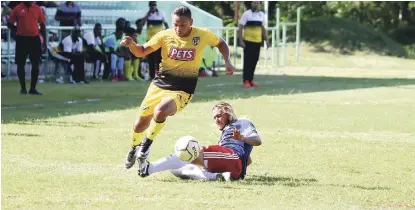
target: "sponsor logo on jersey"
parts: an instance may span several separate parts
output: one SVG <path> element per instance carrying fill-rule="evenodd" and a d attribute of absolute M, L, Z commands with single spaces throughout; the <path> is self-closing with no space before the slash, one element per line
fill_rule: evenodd
<path fill-rule="evenodd" d="M 194 46 L 198 45 L 198 44 L 200 41 L 200 37 L 193 37 L 192 42 Z"/>
<path fill-rule="evenodd" d="M 175 60 L 186 61 L 193 61 L 196 55 L 196 49 L 194 48 L 179 48 L 174 46 L 172 47 L 171 48 L 169 54 L 168 52 L 168 57 Z"/>

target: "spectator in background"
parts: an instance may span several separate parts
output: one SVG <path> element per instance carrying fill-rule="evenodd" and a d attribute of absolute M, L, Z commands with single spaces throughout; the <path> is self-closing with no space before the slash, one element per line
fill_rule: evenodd
<path fill-rule="evenodd" d="M 105 51 L 104 51 L 107 56 L 108 60 L 107 65 L 105 65 L 103 76 L 102 78 L 104 79 L 108 79 L 111 71 L 111 53 L 107 47 L 105 47 Z M 116 21 L 115 26 L 117 31 L 118 29 L 123 31 L 125 27 L 126 21 L 124 18 L 118 18 Z M 113 34 L 111 34 L 107 36 L 102 40 L 105 40 L 111 36 L 113 36 Z"/>
<path fill-rule="evenodd" d="M 62 65 L 67 74 L 68 75 L 69 75 L 71 71 L 69 70 L 70 68 L 69 64 L 71 60 L 69 58 L 63 57 L 63 56 L 59 54 L 59 52 L 63 52 L 63 47 L 62 43 L 54 42 L 53 41 L 48 43 L 48 49 L 51 55 L 51 60 L 54 62 L 55 66 L 54 72 L 55 74 L 55 80 L 57 84 L 62 84 L 64 83 L 64 79 L 60 72 L 60 70 L 59 66 Z"/>
<path fill-rule="evenodd" d="M 118 18 L 116 21 L 116 28 L 118 28 L 124 30 L 125 26 L 126 28 L 126 23 L 127 21 L 123 18 Z"/>
<path fill-rule="evenodd" d="M 107 62 L 107 58 L 105 54 L 103 53 L 104 51 L 104 47 L 102 39 L 102 27 L 100 23 L 96 23 L 93 30 L 86 33 L 85 32 L 84 38 L 86 42 L 87 46 L 86 47 L 86 59 L 95 63 L 93 74 L 93 79 L 98 79 L 99 77 L 100 72 L 101 68 L 101 64 Z"/>
<path fill-rule="evenodd" d="M 141 78 L 138 76 L 139 64 L 140 60 L 132 54 L 128 48 L 126 47 L 121 46 L 121 48 L 126 48 L 128 56 L 125 57 L 124 68 L 125 78 L 129 81 L 135 80 L 139 80 Z M 133 40 L 137 40 L 137 31 L 134 29 L 130 27 L 125 29 L 125 34 L 126 36 L 130 36 Z"/>
<path fill-rule="evenodd" d="M 73 27 L 77 25 L 80 26 L 82 25 L 81 20 L 81 10 L 79 6 L 72 1 L 66 1 L 66 2 L 59 5 L 56 11 L 55 18 L 55 20 L 60 22 L 59 26 L 71 26 Z M 65 37 L 70 34 L 70 30 L 62 30 L 62 37 Z"/>
<path fill-rule="evenodd" d="M 45 17 L 39 6 L 30 1 L 18 4 L 13 10 L 10 15 L 8 26 L 12 31 L 16 31 L 16 50 L 15 61 L 17 64 L 17 72 L 21 88 L 20 93 L 23 94 L 27 94 L 27 91 L 25 81 L 25 65 L 27 57 L 29 56 L 32 65 L 31 78 L 31 84 L 29 94 L 38 95 L 43 95 L 35 89 L 38 80 L 39 70 L 39 66 L 41 55 L 41 44 L 40 33 L 44 34 L 46 32 L 45 23 Z M 40 32 L 38 24 L 40 25 Z"/>
<path fill-rule="evenodd" d="M 1 10 L 1 16 L 2 20 L 1 21 L 1 25 L 7 25 L 8 19 L 9 16 L 12 10 L 12 9 L 8 7 L 8 6 L 5 1 L 4 3 L 2 0 L 1 5 L 2 12 Z"/>
<path fill-rule="evenodd" d="M 149 67 L 147 59 L 147 56 L 146 56 L 142 58 L 139 58 L 138 77 L 145 80 L 150 80 L 149 71 L 148 72 Z M 143 27 L 142 23 L 142 19 L 137 19 L 135 23 L 136 24 L 137 32 L 137 38 L 136 43 L 143 45 L 146 41 L 146 34 L 142 33 Z"/>
<path fill-rule="evenodd" d="M 267 34 L 264 26 L 265 24 L 265 15 L 263 11 L 259 11 L 260 1 L 251 1 L 251 8 L 243 13 L 239 22 L 239 43 L 242 48 L 244 48 L 243 73 L 243 79 L 244 87 L 248 88 L 251 87 L 259 87 L 259 85 L 253 82 L 256 66 L 259 59 L 261 45 L 265 40 L 269 48 L 269 43 L 267 39 Z"/>
<path fill-rule="evenodd" d="M 69 63 L 69 65 L 73 65 L 73 72 L 70 66 L 66 68 L 70 75 L 69 80 L 70 83 L 82 83 L 80 84 L 89 83 L 85 79 L 85 71 L 84 67 L 85 57 L 84 53 L 82 52 L 83 46 L 83 42 L 81 36 L 81 31 L 79 26 L 76 26 L 72 31 L 71 35 L 68 36 L 63 39 L 59 49 L 58 48 L 57 53 L 66 59 Z"/>
<path fill-rule="evenodd" d="M 103 39 L 104 44 L 105 48 L 107 54 L 109 54 L 111 71 L 112 79 L 112 81 L 120 81 L 124 79 L 123 77 L 124 57 L 125 55 L 122 54 L 120 50 L 120 43 L 123 36 L 124 29 L 122 28 L 117 28 L 115 33 L 108 36 Z"/>
<path fill-rule="evenodd" d="M 146 41 L 146 34 L 143 34 L 142 31 L 143 30 L 142 19 L 138 19 L 135 23 L 136 27 L 137 37 L 137 44 L 144 44 Z"/>
<path fill-rule="evenodd" d="M 215 70 L 215 63 L 217 58 L 217 54 L 215 49 L 211 46 L 206 46 L 204 50 L 203 51 L 203 55 L 201 64 L 199 72 L 199 76 L 204 77 L 209 76 L 216 77 L 218 76 Z"/>
<path fill-rule="evenodd" d="M 7 3 L 2 1 L 1 4 L 1 10 L 2 8 L 1 15 L 1 25 L 7 25 L 8 23 L 9 16 L 12 10 L 8 7 Z M 1 38 L 2 40 L 6 40 L 8 39 L 7 34 L 7 30 L 1 30 Z"/>
<path fill-rule="evenodd" d="M 165 15 L 163 11 L 157 9 L 157 2 L 155 1 L 149 1 L 149 10 L 146 15 L 146 16 L 142 18 L 140 25 L 144 25 L 146 21 L 147 23 L 147 30 L 146 28 L 147 34 L 147 40 L 145 41 L 149 41 L 154 35 L 163 30 L 163 23 L 166 30 L 169 26 L 165 20 Z M 150 76 L 152 80 L 155 76 L 155 75 L 159 68 L 159 65 L 161 61 L 161 49 L 158 49 L 158 50 L 148 55 L 147 59 L 148 59 L 150 71 Z"/>
<path fill-rule="evenodd" d="M 124 29 L 131 28 L 131 24 L 129 20 L 128 22 L 127 19 L 125 22 Z"/>

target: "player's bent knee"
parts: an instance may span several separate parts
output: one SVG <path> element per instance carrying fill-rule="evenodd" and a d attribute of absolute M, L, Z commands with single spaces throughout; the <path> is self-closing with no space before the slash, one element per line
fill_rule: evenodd
<path fill-rule="evenodd" d="M 151 114 L 150 116 L 144 117 L 140 117 L 134 122 L 134 126 L 133 127 L 135 128 L 133 128 L 135 132 L 140 133 L 146 130 L 148 127 L 151 121 L 152 117 Z"/>
<path fill-rule="evenodd" d="M 174 101 L 174 99 L 169 99 L 171 98 L 164 100 L 161 103 L 155 107 L 154 112 L 154 118 L 157 120 L 162 120 L 166 118 L 171 115 L 172 115 L 176 113 L 176 105 Z"/>

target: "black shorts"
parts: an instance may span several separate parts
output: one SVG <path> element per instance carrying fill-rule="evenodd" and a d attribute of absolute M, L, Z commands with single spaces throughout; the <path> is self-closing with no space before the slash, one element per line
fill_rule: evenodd
<path fill-rule="evenodd" d="M 40 61 L 41 53 L 41 42 L 39 36 L 32 36 L 34 37 L 28 36 L 22 36 L 18 35 L 17 37 L 16 35 L 16 44 L 15 61 L 17 64 L 26 62 L 27 56 L 29 56 L 31 63 L 37 63 L 37 65 Z"/>

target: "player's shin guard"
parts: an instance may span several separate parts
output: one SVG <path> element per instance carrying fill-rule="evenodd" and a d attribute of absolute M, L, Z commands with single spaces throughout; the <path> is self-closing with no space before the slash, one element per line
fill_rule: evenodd
<path fill-rule="evenodd" d="M 165 126 L 165 122 L 167 121 L 160 122 L 156 122 L 153 118 L 149 126 L 147 131 L 147 135 L 146 135 L 148 139 L 154 140 L 154 139 L 159 133 L 163 128 Z"/>

